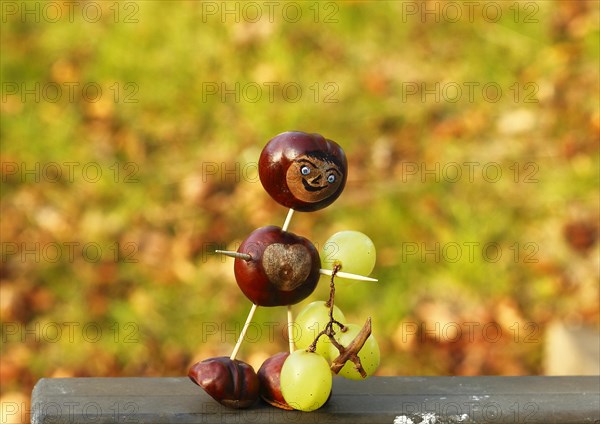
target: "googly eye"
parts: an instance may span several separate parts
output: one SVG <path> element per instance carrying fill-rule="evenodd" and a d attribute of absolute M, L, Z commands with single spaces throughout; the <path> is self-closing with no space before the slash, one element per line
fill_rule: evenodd
<path fill-rule="evenodd" d="M 330 174 L 327 178 L 328 183 L 330 183 L 330 184 L 335 182 L 336 180 L 336 176 L 334 174 Z"/>
<path fill-rule="evenodd" d="M 310 174 L 310 168 L 306 166 L 302 166 L 300 170 L 301 174 L 305 176 L 309 174 Z"/>

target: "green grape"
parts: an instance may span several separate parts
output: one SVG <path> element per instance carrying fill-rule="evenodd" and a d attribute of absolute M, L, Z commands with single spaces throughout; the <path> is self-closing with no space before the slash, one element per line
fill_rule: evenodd
<path fill-rule="evenodd" d="M 312 411 L 321 407 L 328 399 L 330 395 L 332 386 L 332 374 L 326 360 L 321 356 L 315 353 L 304 350 L 297 350 L 289 355 L 282 366 L 280 376 L 280 386 L 283 397 L 288 404 L 295 409 L 302 411 Z"/>
<path fill-rule="evenodd" d="M 297 335 L 295 341 L 297 348 L 302 349 L 306 349 L 311 345 L 318 334 L 325 329 L 326 324 L 329 322 L 329 309 L 324 301 L 316 301 L 307 305 L 298 315 L 295 320 Z M 328 361 L 331 359 L 329 355 L 331 343 L 328 336 L 324 335 L 319 338 L 317 343 L 315 352 L 322 356 Z M 334 305 L 333 318 L 339 322 L 344 323 L 346 319 L 340 309 Z M 334 331 L 338 331 L 340 327 L 334 324 Z"/>
<path fill-rule="evenodd" d="M 380 363 L 380 352 L 378 344 L 372 333 L 368 338 L 358 354 L 363 368 L 367 374 L 367 377 L 373 375 L 377 369 Z M 346 347 L 356 338 L 362 327 L 355 324 L 346 324 L 347 331 L 342 333 L 341 331 L 336 333 L 335 338 L 340 344 Z M 337 375 L 354 380 L 362 380 L 363 378 L 356 369 L 355 364 L 351 361 L 347 361 Z M 330 350 L 330 355 L 332 361 L 340 354 L 335 346 L 331 345 Z"/>
<path fill-rule="evenodd" d="M 376 250 L 374 245 L 370 238 L 361 232 L 355 231 L 341 231 L 331 236 L 323 246 L 322 259 L 322 266 L 327 269 L 332 269 L 337 262 L 341 265 L 341 271 L 360 275 L 367 276 L 371 273 L 374 267 L 376 259 Z M 346 278 L 342 280 L 348 281 Z"/>

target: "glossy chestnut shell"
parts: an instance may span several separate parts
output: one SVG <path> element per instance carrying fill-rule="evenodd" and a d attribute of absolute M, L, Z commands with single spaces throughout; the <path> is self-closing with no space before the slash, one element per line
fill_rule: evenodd
<path fill-rule="evenodd" d="M 281 133 L 269 141 L 262 151 L 259 161 L 259 175 L 262 185 L 272 198 L 283 206 L 299 211 L 309 212 L 324 208 L 336 200 L 344 189 L 347 177 L 347 160 L 343 149 L 335 142 L 315 133 L 311 134 L 298 131 Z"/>
<path fill-rule="evenodd" d="M 253 368 L 248 364 L 242 361 L 237 360 L 233 360 L 228 357 L 216 357 L 201 361 L 193 365 L 188 372 L 188 376 L 193 382 L 201 387 L 212 397 L 224 406 L 237 409 L 246 408 L 252 405 L 257 401 L 259 394 L 259 382 L 258 377 Z"/>
<path fill-rule="evenodd" d="M 272 406 L 287 410 L 294 410 L 284 399 L 281 391 L 280 380 L 281 369 L 285 361 L 289 355 L 289 352 L 280 352 L 268 358 L 261 366 L 257 374 L 260 382 L 260 397 Z"/>
<path fill-rule="evenodd" d="M 251 260 L 236 258 L 234 264 L 234 271 L 237 284 L 245 295 L 255 304 L 261 306 L 280 306 L 298 303 L 310 295 L 314 290 L 319 280 L 321 263 L 318 252 L 314 246 L 308 239 L 283 230 L 276 226 L 267 226 L 255 230 L 240 246 L 237 252 L 249 254 L 252 258 Z"/>

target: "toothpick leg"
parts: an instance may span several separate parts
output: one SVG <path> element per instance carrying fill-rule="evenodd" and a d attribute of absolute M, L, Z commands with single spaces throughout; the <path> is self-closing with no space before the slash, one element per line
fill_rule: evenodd
<path fill-rule="evenodd" d="M 255 312 L 258 306 L 259 305 L 253 304 L 246 320 L 246 321 L 235 346 L 231 354 L 230 359 L 234 361 L 236 357 L 242 342 L 244 338 L 249 326 Z"/>
<path fill-rule="evenodd" d="M 293 331 L 293 318 L 292 314 L 291 305 L 288 305 L 287 309 L 288 331 L 288 336 L 289 348 L 290 354 L 294 352 L 295 351 L 295 347 Z"/>

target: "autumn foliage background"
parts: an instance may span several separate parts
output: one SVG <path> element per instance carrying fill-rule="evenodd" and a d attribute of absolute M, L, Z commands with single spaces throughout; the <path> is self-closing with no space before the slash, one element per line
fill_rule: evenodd
<path fill-rule="evenodd" d="M 102 14 L 96 22 L 75 7 L 72 20 L 62 1 L 62 18 L 56 21 L 3 8 L 1 36 L 2 246 L 0 315 L 2 322 L 1 394 L 3 402 L 27 401 L 34 383 L 41 377 L 112 376 L 181 376 L 195 360 L 230 353 L 250 305 L 235 284 L 232 260 L 213 255 L 214 248 L 234 248 L 256 227 L 282 224 L 287 210 L 270 200 L 257 178 L 256 163 L 263 145 L 276 134 L 292 129 L 320 133 L 342 145 L 349 158 L 349 180 L 342 197 L 323 211 L 295 214 L 290 229 L 320 246 L 337 230 L 352 229 L 367 233 L 378 247 L 377 282 L 338 287 L 336 302 L 351 321 L 361 323 L 370 315 L 383 353 L 379 375 L 516 375 L 545 373 L 547 329 L 555 322 L 598 330 L 599 110 L 599 4 L 595 1 L 492 2 L 500 16 L 479 6 L 470 17 L 463 1 L 459 19 L 438 2 L 292 2 L 302 15 L 283 14 L 285 3 L 278 3 L 271 20 L 263 3 L 256 3 L 264 15 L 222 15 L 222 2 L 95 2 Z M 267 356 L 285 349 L 285 308 L 261 308 L 239 357 L 258 367 Z M 293 310 L 328 295 L 325 283 Z M 208 14 L 207 3 L 220 9 Z M 423 15 L 424 6 L 435 12 Z"/>

